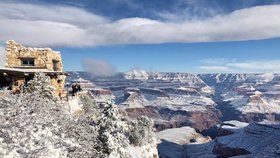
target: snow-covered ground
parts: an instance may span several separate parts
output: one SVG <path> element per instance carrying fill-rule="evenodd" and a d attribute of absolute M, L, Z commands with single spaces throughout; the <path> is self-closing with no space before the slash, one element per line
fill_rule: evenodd
<path fill-rule="evenodd" d="M 211 141 L 211 138 L 207 137 L 204 137 L 200 134 L 196 132 L 193 128 L 186 126 L 186 127 L 167 129 L 156 133 L 156 137 L 160 139 L 161 139 L 161 143 L 158 145 L 159 153 L 161 157 L 178 158 L 182 158 L 186 156 L 184 153 L 186 144 L 190 144 L 197 145 L 205 143 Z"/>
<path fill-rule="evenodd" d="M 126 148 L 128 152 L 128 153 L 131 157 L 132 158 L 153 158 L 158 157 L 158 155 L 157 144 L 149 144 L 139 147 L 131 145 Z"/>
<path fill-rule="evenodd" d="M 76 112 L 81 111 L 83 107 L 83 105 L 80 100 L 79 97 L 73 96 L 75 97 L 70 97 L 68 102 L 67 105 L 68 103 L 70 113 L 72 114 Z"/>
<path fill-rule="evenodd" d="M 156 137 L 162 140 L 168 141 L 174 143 L 181 145 L 192 143 L 197 144 L 204 143 L 210 141 L 211 139 L 207 137 L 203 137 L 201 134 L 197 133 L 195 129 L 191 128 L 192 127 L 184 126 L 186 127 L 167 129 L 156 133 Z"/>

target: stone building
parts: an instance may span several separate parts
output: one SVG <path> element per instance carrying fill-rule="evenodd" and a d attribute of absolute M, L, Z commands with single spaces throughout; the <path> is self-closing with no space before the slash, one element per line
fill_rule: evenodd
<path fill-rule="evenodd" d="M 18 43 L 12 40 L 8 40 L 6 48 L 6 62 L 5 67 L 0 68 L 0 87 L 8 87 L 16 93 L 22 91 L 26 83 L 31 79 L 32 79 L 35 73 L 38 72 L 46 73 L 51 79 L 52 84 L 56 89 L 55 93 L 60 96 L 64 93 L 64 87 L 65 79 L 68 73 L 63 72 L 62 58 L 60 53 L 49 48 L 35 48 L 25 47 Z"/>

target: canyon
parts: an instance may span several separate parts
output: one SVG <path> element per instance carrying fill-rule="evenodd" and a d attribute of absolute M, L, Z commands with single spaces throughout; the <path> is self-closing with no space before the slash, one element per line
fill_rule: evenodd
<path fill-rule="evenodd" d="M 258 148 L 264 147 L 268 142 L 260 137 L 270 135 L 266 132 L 273 132 L 273 135 L 268 139 L 276 139 L 277 135 L 274 132 L 279 130 L 280 110 L 280 74 L 274 73 L 244 74 L 200 74 L 178 73 L 162 73 L 148 72 L 141 70 L 132 70 L 128 72 L 121 73 L 108 77 L 102 77 L 94 78 L 90 73 L 84 72 L 70 72 L 68 83 L 78 78 L 82 78 L 93 84 L 88 90 L 92 92 L 93 97 L 97 98 L 97 102 L 105 102 L 111 100 L 125 111 L 129 118 L 134 119 L 141 115 L 145 115 L 153 119 L 158 136 L 161 141 L 158 146 L 159 154 L 162 157 L 221 157 L 244 156 L 253 156 L 257 157 L 260 154 L 270 154 L 274 156 L 278 155 L 278 149 L 271 151 L 265 149 L 259 150 L 254 149 L 254 142 L 262 141 Z M 248 139 L 247 143 L 241 139 Z M 278 138 L 275 143 L 279 143 Z"/>
<path fill-rule="evenodd" d="M 235 120 L 251 123 L 252 122 L 270 121 L 275 122 L 280 121 L 280 74 L 199 74 L 177 73 L 162 73 L 148 72 L 141 70 L 133 70 L 123 73 L 119 73 L 113 76 L 105 77 L 92 78 L 91 74 L 84 72 L 70 72 L 71 76 L 67 79 L 70 82 L 80 77 L 88 80 L 95 85 L 91 90 L 97 98 L 112 98 L 116 104 L 127 111 L 128 115 L 133 118 L 140 115 L 146 115 L 154 119 L 156 127 L 158 131 L 169 128 L 188 126 L 194 127 L 197 131 L 202 131 L 211 127 L 224 121 Z"/>

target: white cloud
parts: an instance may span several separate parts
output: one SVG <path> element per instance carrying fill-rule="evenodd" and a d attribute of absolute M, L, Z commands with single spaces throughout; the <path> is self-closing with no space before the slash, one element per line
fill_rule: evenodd
<path fill-rule="evenodd" d="M 231 62 L 235 62 L 237 60 L 235 59 L 221 58 L 208 58 L 204 59 L 201 59 L 200 62 L 206 64 L 222 64 Z"/>
<path fill-rule="evenodd" d="M 227 15 L 218 15 L 207 19 L 195 20 L 186 20 L 182 22 L 163 21 L 153 20 L 146 18 L 129 18 L 113 21 L 109 18 L 96 15 L 79 8 L 62 6 L 48 6 L 18 3 L 10 3 L 0 2 L 0 42 L 2 43 L 9 39 L 13 39 L 27 45 L 46 46 L 90 46 L 114 44 L 156 43 L 175 42 L 199 42 L 222 41 L 230 41 L 253 40 L 280 37 L 280 5 L 260 6 L 235 11 Z"/>
<path fill-rule="evenodd" d="M 220 61 L 229 61 L 227 62 L 213 62 L 215 61 L 219 61 L 220 59 L 218 58 L 216 59 L 204 59 L 200 61 L 207 61 L 203 63 L 205 64 L 204 65 L 199 67 L 200 70 L 214 72 L 237 72 L 235 73 L 244 72 L 254 73 L 263 72 L 280 72 L 280 59 L 274 60 L 265 60 L 247 61 L 243 61 L 241 62 L 234 59 L 225 59 Z M 271 73 L 266 73 L 266 78 L 269 78 L 269 74 Z"/>
<path fill-rule="evenodd" d="M 264 61 L 266 60 L 262 61 L 248 61 L 242 62 L 228 63 L 227 66 L 237 69 L 250 71 L 254 72 L 261 71 L 276 71 L 280 72 L 280 60 L 268 60 Z"/>
<path fill-rule="evenodd" d="M 211 72 L 229 72 L 230 70 L 231 69 L 225 66 L 201 66 L 198 68 L 204 71 Z"/>
<path fill-rule="evenodd" d="M 92 59 L 87 58 L 89 59 L 85 59 L 83 63 L 84 70 L 91 73 L 92 77 L 104 77 L 111 76 L 112 74 L 116 72 L 116 68 L 109 63 L 105 61 L 101 60 Z"/>
<path fill-rule="evenodd" d="M 0 46 L 0 67 L 4 67 L 6 62 L 6 52 L 4 47 Z"/>

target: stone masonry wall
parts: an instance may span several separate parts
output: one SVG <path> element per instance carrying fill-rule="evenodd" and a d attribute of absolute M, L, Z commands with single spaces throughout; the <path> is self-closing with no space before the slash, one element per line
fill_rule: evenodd
<path fill-rule="evenodd" d="M 35 66 L 35 68 L 47 69 L 51 71 L 53 71 L 53 60 L 54 60 L 58 61 L 57 65 L 58 71 L 62 71 L 63 69 L 62 61 L 60 53 L 49 48 L 37 48 L 25 47 L 18 43 L 12 40 L 7 41 L 6 53 L 7 51 L 6 65 L 4 66 L 11 68 L 23 68 L 27 66 L 22 66 L 21 59 L 22 58 L 34 58 Z"/>
<path fill-rule="evenodd" d="M 60 53 L 49 48 L 37 48 L 25 47 L 18 43 L 12 40 L 8 40 L 10 41 L 7 41 L 6 52 L 6 62 L 5 67 L 9 68 L 13 68 L 26 69 L 26 68 L 33 69 L 46 69 L 50 71 L 54 71 L 53 66 L 53 62 L 54 60 L 58 62 L 57 65 L 57 71 L 62 73 L 63 69 L 61 54 Z M 53 75 L 49 77 L 51 77 L 51 82 L 52 84 L 55 88 L 55 94 L 60 95 L 64 94 L 63 93 L 64 86 L 65 82 L 65 75 Z M 13 89 L 15 91 L 21 91 L 21 87 L 23 87 L 25 80 L 25 78 L 19 77 L 15 77 L 13 78 L 14 82 Z M 21 59 L 23 58 L 34 58 L 34 62 L 35 66 L 22 66 Z"/>

